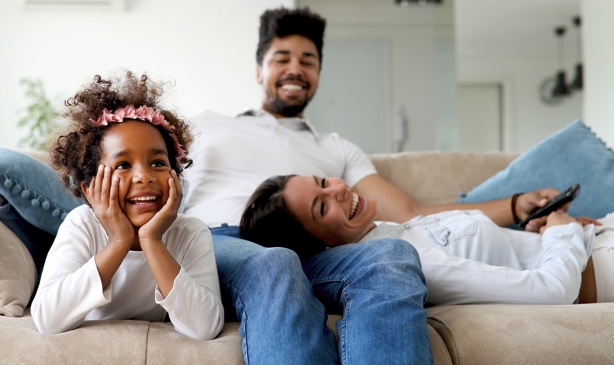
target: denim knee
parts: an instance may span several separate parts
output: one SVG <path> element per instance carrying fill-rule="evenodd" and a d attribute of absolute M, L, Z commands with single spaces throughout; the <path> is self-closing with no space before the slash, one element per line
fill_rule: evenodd
<path fill-rule="evenodd" d="M 283 248 L 270 248 L 257 251 L 237 261 L 232 272 L 220 272 L 220 281 L 226 296 L 226 304 L 232 305 L 236 310 L 238 318 L 243 318 L 244 312 L 251 313 L 252 317 L 258 313 L 271 315 L 268 311 L 272 309 L 277 310 L 285 306 L 301 307 L 303 302 L 309 303 L 313 295 L 310 283 L 302 269 L 299 258 L 293 251 Z"/>
<path fill-rule="evenodd" d="M 371 252 L 369 255 L 372 262 L 375 255 L 379 258 L 375 262 L 394 262 L 401 261 L 408 264 L 417 265 L 417 267 L 421 269 L 421 264 L 419 255 L 415 247 L 408 242 L 402 239 L 392 238 L 387 238 L 383 239 L 378 239 L 362 243 L 364 252 Z"/>
<path fill-rule="evenodd" d="M 361 244 L 363 248 L 360 261 L 354 262 L 356 270 L 351 277 L 352 280 L 369 281 L 373 287 L 377 287 L 381 285 L 386 285 L 389 292 L 400 294 L 406 292 L 422 297 L 425 304 L 427 295 L 426 282 L 422 269 L 419 255 L 417 251 L 411 244 L 404 240 L 387 238 L 371 241 Z"/>
<path fill-rule="evenodd" d="M 288 364 L 292 363 L 309 364 L 338 364 L 336 343 L 334 335 L 326 325 L 326 311 L 322 305 L 315 297 L 296 253 L 286 248 L 258 248 L 243 244 L 244 251 L 237 244 L 233 253 L 232 247 L 226 247 L 223 254 L 227 261 L 232 255 L 236 265 L 226 265 L 225 279 L 233 282 L 222 284 L 231 296 L 231 302 L 225 304 L 234 306 L 237 318 L 241 323 L 238 329 L 243 337 L 242 347 L 246 364 Z M 269 351 L 278 347 L 280 351 Z"/>
<path fill-rule="evenodd" d="M 262 282 L 268 281 L 272 284 L 281 280 L 286 281 L 298 276 L 304 276 L 300 261 L 296 253 L 288 249 L 279 247 L 275 247 L 258 251 L 247 257 L 239 264 L 242 272 L 241 276 L 246 280 L 256 279 Z"/>

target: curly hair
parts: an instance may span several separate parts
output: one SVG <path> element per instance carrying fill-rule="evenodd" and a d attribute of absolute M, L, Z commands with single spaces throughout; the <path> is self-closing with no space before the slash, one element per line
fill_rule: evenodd
<path fill-rule="evenodd" d="M 324 33 L 326 25 L 326 20 L 318 14 L 311 12 L 309 8 L 294 9 L 292 10 L 282 7 L 277 9 L 267 10 L 260 16 L 259 40 L 256 52 L 256 60 L 258 65 L 262 65 L 264 55 L 270 46 L 275 37 L 281 38 L 292 35 L 298 35 L 303 36 L 312 41 L 315 45 L 318 52 L 320 64 L 322 64 L 322 52 Z"/>
<path fill-rule="evenodd" d="M 158 129 L 163 137 L 167 148 L 171 167 L 180 176 L 182 171 L 179 164 L 183 165 L 187 168 L 192 164 L 192 160 L 184 156 L 178 158 L 175 144 L 179 143 L 187 153 L 188 148 L 192 141 L 189 124 L 174 113 L 161 107 L 159 103 L 166 84 L 162 82 L 153 82 L 145 75 L 138 77 L 128 70 L 123 78 L 117 77 L 103 79 L 100 75 L 96 75 L 91 83 L 83 86 L 81 90 L 65 101 L 66 111 L 61 115 L 69 120 L 69 124 L 65 130 L 50 147 L 50 157 L 52 165 L 59 173 L 64 184 L 77 197 L 83 196 L 81 189 L 81 183 L 89 184 L 91 180 L 96 174 L 98 165 L 102 155 L 101 143 L 106 133 L 113 124 L 106 126 L 97 126 L 89 120 L 97 120 L 102 114 L 104 109 L 112 111 L 129 105 L 150 107 L 159 110 L 170 125 L 174 127 L 174 131 L 170 132 L 158 125 L 152 125 Z"/>
<path fill-rule="evenodd" d="M 278 175 L 270 178 L 261 183 L 250 197 L 241 218 L 239 226 L 239 233 L 242 238 L 266 247 L 284 247 L 295 251 L 303 262 L 318 253 L 326 249 L 325 243 L 311 235 L 289 212 L 283 199 L 283 194 L 288 180 L 297 175 Z"/>

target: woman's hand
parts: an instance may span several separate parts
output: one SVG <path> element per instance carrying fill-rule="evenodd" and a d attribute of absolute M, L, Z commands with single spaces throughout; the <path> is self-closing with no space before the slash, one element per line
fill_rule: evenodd
<path fill-rule="evenodd" d="M 583 226 L 587 226 L 585 225 L 593 224 L 597 226 L 601 226 L 603 224 L 601 223 L 595 219 L 589 217 L 583 216 L 582 216 L 574 218 Z"/>
<path fill-rule="evenodd" d="M 543 189 L 521 195 L 518 199 L 516 208 L 519 217 L 522 222 L 535 208 L 545 206 L 550 200 L 559 194 L 558 190 L 549 188 L 547 189 Z M 531 220 L 525 227 L 525 231 L 536 232 L 543 232 L 545 226 L 549 224 L 549 215 Z M 590 224 L 601 225 L 601 223 L 594 219 L 589 217 L 581 216 L 581 217 L 574 218 L 569 217 L 583 226 Z M 571 204 L 571 201 L 557 210 L 557 212 L 567 212 Z"/>
<path fill-rule="evenodd" d="M 578 221 L 573 218 L 566 213 L 560 210 L 548 214 L 547 218 L 547 222 L 545 226 L 540 227 L 540 233 L 544 233 L 545 230 L 551 227 L 559 225 L 564 225 Z"/>
<path fill-rule="evenodd" d="M 518 218 L 522 221 L 526 219 L 529 215 L 532 212 L 537 208 L 545 206 L 549 201 L 560 193 L 557 189 L 550 188 L 546 188 L 523 194 L 519 196 L 515 207 Z M 547 224 L 548 216 L 538 218 L 534 219 L 527 223 L 524 230 L 532 232 L 540 232 L 541 228 L 542 227 Z M 566 212 L 570 204 L 569 202 L 559 209 L 561 211 Z"/>
<path fill-rule="evenodd" d="M 112 169 L 108 166 L 100 165 L 96 175 L 91 181 L 88 188 L 84 192 L 87 199 L 94 212 L 95 216 L 103 227 L 108 237 L 110 244 L 118 244 L 129 249 L 132 245 L 135 237 L 135 232 L 131 223 L 119 206 L 119 177 L 113 175 Z"/>
<path fill-rule="evenodd" d="M 145 240 L 152 240 L 161 241 L 163 235 L 176 219 L 183 195 L 180 182 L 175 171 L 171 169 L 170 173 L 170 177 L 168 181 L 169 191 L 168 199 L 162 209 L 155 214 L 150 221 L 139 228 L 138 233 L 142 246 Z"/>

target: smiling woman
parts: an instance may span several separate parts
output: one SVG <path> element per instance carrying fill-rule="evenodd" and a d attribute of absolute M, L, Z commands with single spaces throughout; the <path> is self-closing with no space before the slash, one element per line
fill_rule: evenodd
<path fill-rule="evenodd" d="M 241 218 L 240 225 L 240 235 L 247 240 L 271 247 L 286 247 L 298 253 L 301 262 L 326 249 L 326 245 L 306 230 L 285 207 L 285 203 L 282 194 L 289 179 L 295 175 L 289 176 L 279 176 L 271 178 L 262 183 L 248 201 L 246 211 Z"/>
<path fill-rule="evenodd" d="M 375 227 L 374 221 L 377 214 L 377 207 L 375 201 L 366 197 L 357 194 L 340 178 L 326 178 L 303 176 L 297 176 L 289 179 L 284 191 L 283 196 L 287 208 L 303 227 L 315 237 L 331 246 L 354 242 L 358 242 L 363 236 Z M 326 227 L 335 227 L 330 230 Z"/>
<path fill-rule="evenodd" d="M 596 226 L 580 219 L 576 221 L 564 212 L 551 213 L 541 234 L 514 230 L 500 227 L 479 210 L 451 210 L 424 216 L 420 215 L 401 224 L 390 222 L 377 222 L 377 203 L 375 199 L 357 194 L 340 179 L 309 176 L 277 176 L 264 181 L 252 195 L 241 219 L 240 230 L 241 235 L 265 246 L 279 245 L 293 249 L 301 256 L 314 250 L 356 242 L 362 243 L 381 238 L 400 238 L 412 244 L 419 253 L 429 292 L 428 301 L 433 305 L 479 303 L 572 304 L 576 299 L 580 290 L 582 302 L 614 300 L 611 289 L 604 292 L 584 296 L 582 288 L 604 287 L 609 279 L 600 274 L 609 270 L 582 273 L 587 266 L 593 270 L 591 253 L 598 252 L 597 258 L 604 266 L 601 252 L 614 249 L 614 213 L 600 220 L 601 226 Z M 606 267 L 614 266 L 614 262 L 607 261 Z M 293 237 L 301 237 L 299 244 Z"/>

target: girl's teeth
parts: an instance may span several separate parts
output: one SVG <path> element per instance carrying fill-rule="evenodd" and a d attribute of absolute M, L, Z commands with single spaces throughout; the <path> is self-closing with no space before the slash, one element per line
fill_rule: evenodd
<path fill-rule="evenodd" d="M 156 199 L 156 197 L 154 196 L 146 196 L 142 197 L 138 197 L 131 199 L 131 200 L 135 202 L 144 201 L 151 201 Z"/>

